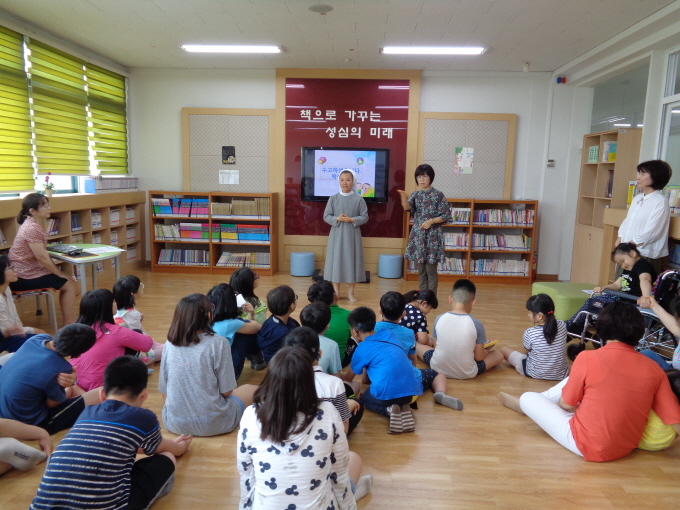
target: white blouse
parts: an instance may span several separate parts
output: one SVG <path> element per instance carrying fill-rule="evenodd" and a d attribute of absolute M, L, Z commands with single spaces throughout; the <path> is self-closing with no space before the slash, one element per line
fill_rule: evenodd
<path fill-rule="evenodd" d="M 24 327 L 19 317 L 9 286 L 4 293 L 0 295 L 0 329 L 4 329 L 13 326 L 21 326 L 26 334 L 33 334 L 35 330 L 31 327 Z"/>
<path fill-rule="evenodd" d="M 622 242 L 635 242 L 641 255 L 653 259 L 657 259 L 668 255 L 668 238 L 670 219 L 670 210 L 668 201 L 661 191 L 657 190 L 647 195 L 639 194 L 634 197 L 624 222 L 620 226 L 618 234 Z"/>

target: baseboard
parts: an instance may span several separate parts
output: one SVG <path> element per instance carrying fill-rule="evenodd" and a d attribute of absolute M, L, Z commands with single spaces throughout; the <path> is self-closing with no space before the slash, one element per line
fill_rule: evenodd
<path fill-rule="evenodd" d="M 558 276 L 557 274 L 537 274 L 535 280 L 533 281 L 542 282 L 557 282 L 559 281 Z"/>

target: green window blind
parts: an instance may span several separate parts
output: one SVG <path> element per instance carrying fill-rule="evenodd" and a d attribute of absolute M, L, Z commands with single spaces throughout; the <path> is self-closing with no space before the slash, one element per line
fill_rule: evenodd
<path fill-rule="evenodd" d="M 38 173 L 43 174 L 49 172 L 57 174 L 90 174 L 90 164 L 87 115 L 87 92 L 85 86 L 84 61 L 35 40 L 30 40 L 28 45 L 30 52 L 31 95 L 33 100 L 34 122 L 34 137 L 35 141 Z"/>
<path fill-rule="evenodd" d="M 9 191 L 30 189 L 34 188 L 31 122 L 27 78 L 25 70 L 23 39 L 22 35 L 0 26 L 0 191 Z"/>
<path fill-rule="evenodd" d="M 128 148 L 126 110 L 125 77 L 91 64 L 86 64 L 86 70 L 91 128 L 91 145 L 94 149 L 97 168 L 102 175 L 128 174 Z"/>

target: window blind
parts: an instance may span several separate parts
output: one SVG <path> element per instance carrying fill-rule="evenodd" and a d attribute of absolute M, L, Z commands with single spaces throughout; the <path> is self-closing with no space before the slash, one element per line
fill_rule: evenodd
<path fill-rule="evenodd" d="M 94 149 L 96 165 L 102 175 L 128 174 L 128 149 L 126 109 L 125 77 L 91 64 L 86 64 L 86 72 L 88 93 L 90 121 L 92 125 L 90 129 L 90 137 L 91 145 Z"/>
<path fill-rule="evenodd" d="M 30 81 L 34 116 L 34 137 L 36 148 L 38 174 L 52 173 L 73 175 L 90 173 L 90 164 L 87 113 L 87 95 L 85 78 L 84 61 L 35 40 L 29 40 Z"/>
<path fill-rule="evenodd" d="M 0 26 L 0 191 L 9 191 L 29 189 L 34 188 L 34 169 L 33 165 L 31 123 L 28 84 L 25 69 L 23 35 Z"/>

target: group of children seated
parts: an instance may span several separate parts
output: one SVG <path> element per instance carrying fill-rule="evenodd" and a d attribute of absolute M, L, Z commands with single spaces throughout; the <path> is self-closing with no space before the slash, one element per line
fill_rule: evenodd
<path fill-rule="evenodd" d="M 356 508 L 356 500 L 370 492 L 373 477 L 361 474 L 361 458 L 348 448 L 347 438 L 360 423 L 365 408 L 388 418 L 388 434 L 414 432 L 416 400 L 430 389 L 437 404 L 460 411 L 464 403 L 447 393 L 447 379 L 472 379 L 506 361 L 525 377 L 560 381 L 570 374 L 564 351 L 568 340 L 566 324 L 554 317 L 555 306 L 548 295 L 531 296 L 526 305 L 532 326 L 525 331 L 522 350 L 494 349 L 482 323 L 471 314 L 476 301 L 476 286 L 464 278 L 454 283 L 449 299 L 450 309 L 428 326 L 427 316 L 439 303 L 433 291 L 386 292 L 379 301 L 380 322 L 371 308 L 361 306 L 350 311 L 340 307 L 332 283 L 323 280 L 313 283 L 306 294 L 309 302 L 299 313 L 300 323 L 290 315 L 297 310 L 298 296 L 285 284 L 268 292 L 265 303 L 255 294 L 260 278 L 249 268 L 239 268 L 228 283 L 220 283 L 204 294 L 187 295 L 178 302 L 165 344 L 156 342 L 145 333 L 136 303 L 143 295 L 144 286 L 135 275 L 121 278 L 112 289 L 91 290 L 82 297 L 78 321 L 61 329 L 53 338 L 41 332 L 19 334 L 19 324 L 1 325 L 3 338 L 13 338 L 15 351 L 0 368 L 0 474 L 12 468 L 26 469 L 51 456 L 31 508 L 146 508 L 172 488 L 176 458 L 188 450 L 193 436 L 214 436 L 240 429 L 237 444 L 237 464 L 241 478 L 241 508 Z M 156 415 L 140 407 L 147 398 L 148 366 L 160 360 L 159 389 L 164 398 L 162 417 L 165 428 L 179 437 L 173 441 L 162 438 Z M 651 297 L 649 304 L 673 333 L 679 333 L 680 298 L 672 305 L 674 316 L 662 310 Z M 254 370 L 268 369 L 261 386 L 236 384 L 247 361 Z M 668 429 L 662 443 L 647 436 L 641 447 L 656 449 L 670 445 Z M 49 435 L 71 428 L 54 452 Z M 518 399 L 501 393 L 502 403 L 522 413 Z M 41 451 L 25 446 L 20 440 L 37 440 Z M 149 457 L 134 461 L 139 448 Z M 416 358 L 420 358 L 428 368 L 416 368 Z M 677 350 L 672 365 L 680 369 Z M 667 376 L 678 382 L 678 370 Z"/>

